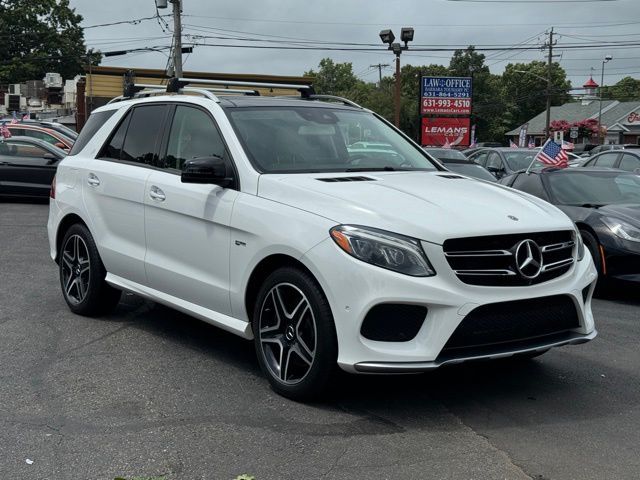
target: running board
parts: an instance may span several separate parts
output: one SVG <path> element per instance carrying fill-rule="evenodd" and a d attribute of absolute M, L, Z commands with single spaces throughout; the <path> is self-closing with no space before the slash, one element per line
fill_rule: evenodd
<path fill-rule="evenodd" d="M 107 273 L 105 280 L 109 284 L 117 288 L 134 293 L 147 299 L 160 303 L 197 318 L 205 322 L 242 337 L 249 340 L 253 339 L 253 335 L 250 323 L 235 318 L 197 305 L 178 298 L 109 273 Z"/>

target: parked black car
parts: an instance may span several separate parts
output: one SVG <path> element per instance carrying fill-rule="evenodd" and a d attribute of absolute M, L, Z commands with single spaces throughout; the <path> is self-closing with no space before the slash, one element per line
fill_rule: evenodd
<path fill-rule="evenodd" d="M 521 170 L 527 169 L 538 152 L 538 149 L 516 148 L 502 147 L 500 148 L 487 148 L 479 150 L 468 156 L 469 159 L 484 167 L 497 177 L 498 179 Z"/>
<path fill-rule="evenodd" d="M 585 167 L 600 167 L 615 168 L 631 172 L 638 173 L 640 170 L 640 150 L 627 150 L 618 149 L 602 152 L 591 157 L 580 166 Z"/>
<path fill-rule="evenodd" d="M 520 172 L 504 177 L 500 183 L 534 195 L 555 205 L 565 212 L 578 226 L 585 244 L 592 256 L 601 279 L 615 279 L 636 282 L 640 282 L 640 176 L 622 170 L 590 168 L 544 169 L 528 173 Z"/>
<path fill-rule="evenodd" d="M 59 161 L 67 155 L 64 151 L 42 140 L 29 137 L 14 136 L 0 142 L 0 196 L 21 197 L 46 197 L 49 193 L 50 187 L 58 165 Z"/>
<path fill-rule="evenodd" d="M 583 156 L 591 157 L 599 153 L 614 150 L 640 149 L 640 145 L 634 144 L 607 144 L 603 145 L 598 145 L 590 149 L 585 151 L 582 155 Z"/>
<path fill-rule="evenodd" d="M 483 167 L 466 158 L 462 152 L 452 149 L 424 147 L 424 150 L 437 159 L 447 168 L 453 172 L 487 181 L 496 182 L 496 177 Z"/>

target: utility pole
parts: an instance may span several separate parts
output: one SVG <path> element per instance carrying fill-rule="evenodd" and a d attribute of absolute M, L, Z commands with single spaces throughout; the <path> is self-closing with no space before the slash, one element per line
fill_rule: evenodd
<path fill-rule="evenodd" d="M 170 0 L 173 5 L 174 33 L 174 40 L 173 59 L 174 73 L 175 77 L 179 78 L 183 76 L 182 63 L 181 21 L 181 6 L 182 0 Z"/>
<path fill-rule="evenodd" d="M 394 123 L 396 127 L 400 128 L 400 118 L 401 96 L 401 79 L 400 56 L 399 52 L 396 56 L 396 62 L 395 85 L 395 102 L 394 100 L 395 108 L 395 114 Z"/>
<path fill-rule="evenodd" d="M 553 50 L 554 43 L 553 36 L 554 35 L 553 26 L 549 32 L 548 49 L 548 65 L 547 80 L 546 103 L 546 130 L 547 138 L 551 137 L 550 136 L 551 110 L 552 74 Z"/>
<path fill-rule="evenodd" d="M 391 66 L 388 64 L 382 64 L 378 63 L 380 64 L 370 65 L 370 68 L 377 68 L 379 71 L 379 88 L 381 88 L 382 76 L 382 69 Z"/>

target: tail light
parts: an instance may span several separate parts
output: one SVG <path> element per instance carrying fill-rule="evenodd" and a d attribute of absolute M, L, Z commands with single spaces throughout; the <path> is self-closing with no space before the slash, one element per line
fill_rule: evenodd
<path fill-rule="evenodd" d="M 54 175 L 51 186 L 50 191 L 50 195 L 49 195 L 51 199 L 55 199 L 56 187 L 56 176 Z"/>

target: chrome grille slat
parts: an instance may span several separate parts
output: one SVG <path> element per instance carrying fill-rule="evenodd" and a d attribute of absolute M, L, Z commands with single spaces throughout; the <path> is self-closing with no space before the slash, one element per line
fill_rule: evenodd
<path fill-rule="evenodd" d="M 565 274 L 570 269 L 574 262 L 575 235 L 573 229 L 564 231 L 540 232 L 451 239 L 443 242 L 443 251 L 446 259 L 455 274 L 462 282 L 473 285 L 492 286 L 526 286 L 546 282 Z M 516 248 L 525 240 L 530 240 L 537 245 L 542 259 L 539 274 L 527 277 L 517 268 Z"/>
<path fill-rule="evenodd" d="M 458 251 L 444 253 L 446 257 L 464 257 L 487 256 L 509 256 L 513 255 L 510 251 L 504 250 L 482 250 L 478 251 Z"/>
<path fill-rule="evenodd" d="M 549 245 L 543 246 L 541 246 L 541 250 L 543 253 L 553 251 L 559 250 L 572 247 L 575 245 L 575 241 L 570 241 L 566 242 Z"/>
<path fill-rule="evenodd" d="M 573 262 L 573 258 L 569 258 L 567 259 L 562 260 L 546 265 L 544 265 L 542 271 L 543 272 L 551 271 L 566 266 L 571 265 Z"/>
<path fill-rule="evenodd" d="M 458 275 L 517 275 L 513 270 L 503 270 L 455 270 L 454 272 Z"/>

